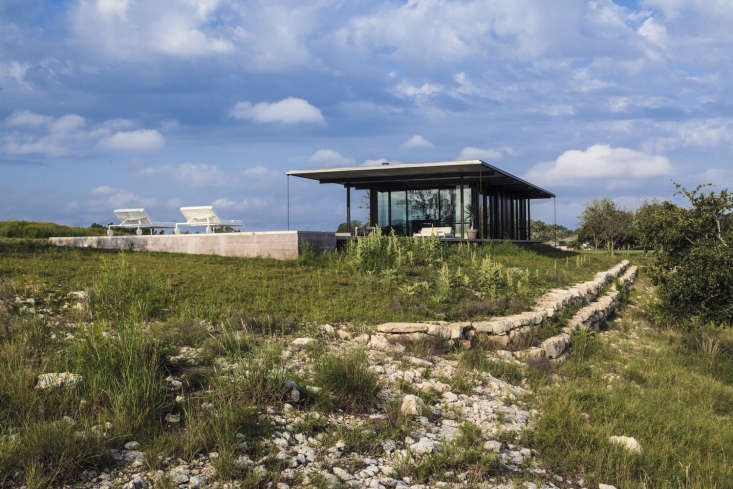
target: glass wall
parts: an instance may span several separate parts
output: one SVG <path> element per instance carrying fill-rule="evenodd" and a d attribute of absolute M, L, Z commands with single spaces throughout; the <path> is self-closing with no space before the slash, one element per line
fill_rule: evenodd
<path fill-rule="evenodd" d="M 465 216 L 465 231 L 470 228 L 472 220 L 472 194 L 470 186 L 465 186 L 463 199 L 464 213 L 461 212 L 461 203 L 460 186 L 451 187 L 394 191 L 377 191 L 377 224 L 386 231 L 393 228 L 396 234 L 409 235 L 419 232 L 423 227 L 450 227 L 454 236 L 461 236 L 461 218 Z"/>
<path fill-rule="evenodd" d="M 383 229 L 387 228 L 390 224 L 389 219 L 389 192 L 379 191 L 377 194 L 377 206 L 378 226 Z"/>

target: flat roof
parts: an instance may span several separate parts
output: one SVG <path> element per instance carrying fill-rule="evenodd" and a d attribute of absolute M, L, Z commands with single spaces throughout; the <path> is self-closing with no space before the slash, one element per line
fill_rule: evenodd
<path fill-rule="evenodd" d="M 466 183 L 480 182 L 485 189 L 498 188 L 505 189 L 521 197 L 532 198 L 551 198 L 556 196 L 551 192 L 535 185 L 481 160 L 464 160 L 456 161 L 413 163 L 406 163 L 354 166 L 350 167 L 295 170 L 286 171 L 286 175 L 316 180 L 322 183 L 335 183 L 360 189 L 364 189 L 408 183 L 414 185 L 451 185 L 460 183 L 461 179 Z"/>

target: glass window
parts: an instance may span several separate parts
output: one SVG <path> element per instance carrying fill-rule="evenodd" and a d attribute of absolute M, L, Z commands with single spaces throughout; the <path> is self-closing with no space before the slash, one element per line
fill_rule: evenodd
<path fill-rule="evenodd" d="M 440 203 L 439 196 L 439 191 L 436 189 L 425 189 L 423 190 L 412 190 L 408 191 L 409 214 L 409 228 L 412 233 L 419 232 L 421 228 L 437 226 L 439 221 L 439 207 Z"/>
<path fill-rule="evenodd" d="M 377 194 L 377 208 L 378 224 L 380 228 L 385 229 L 390 225 L 389 220 L 389 208 L 388 204 L 389 192 L 379 191 Z"/>
<path fill-rule="evenodd" d="M 402 235 L 406 234 L 406 191 L 393 191 L 391 194 L 391 225 L 396 234 Z"/>

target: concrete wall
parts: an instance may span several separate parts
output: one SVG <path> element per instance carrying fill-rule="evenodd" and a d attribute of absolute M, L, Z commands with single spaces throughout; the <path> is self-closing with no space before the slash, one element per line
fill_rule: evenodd
<path fill-rule="evenodd" d="M 183 253 L 192 254 L 206 254 L 239 257 L 269 257 L 279 259 L 295 259 L 306 245 L 317 253 L 337 248 L 335 234 L 331 232 L 291 231 L 274 231 L 270 232 L 243 232 L 235 233 L 160 235 L 142 236 L 53 237 L 48 240 L 54 245 L 92 248 Z"/>

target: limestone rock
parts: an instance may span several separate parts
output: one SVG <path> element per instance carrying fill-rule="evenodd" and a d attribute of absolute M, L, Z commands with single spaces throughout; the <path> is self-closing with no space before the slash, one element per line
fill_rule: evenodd
<path fill-rule="evenodd" d="M 426 408 L 426 407 L 422 399 L 414 395 L 409 394 L 404 396 L 401 406 L 401 413 L 405 415 L 415 415 L 420 416 Z"/>
<path fill-rule="evenodd" d="M 570 341 L 570 335 L 563 333 L 558 335 L 548 338 L 542 342 L 541 347 L 545 352 L 546 356 L 551 359 L 559 357 L 566 349 Z"/>
<path fill-rule="evenodd" d="M 641 453 L 641 446 L 636 439 L 632 437 L 622 436 L 610 436 L 609 440 L 611 443 L 619 445 L 633 453 Z"/>
<path fill-rule="evenodd" d="M 313 338 L 303 337 L 301 338 L 297 338 L 291 342 L 293 345 L 299 347 L 304 347 L 308 345 L 316 342 L 317 340 Z"/>
<path fill-rule="evenodd" d="M 432 325 L 424 323 L 394 322 L 387 322 L 376 327 L 377 331 L 384 333 L 398 334 L 417 333 L 426 333 Z"/>
<path fill-rule="evenodd" d="M 82 376 L 77 374 L 66 372 L 60 373 L 46 373 L 38 375 L 38 381 L 35 388 L 40 390 L 58 387 L 71 387 L 79 383 L 83 380 Z"/>

